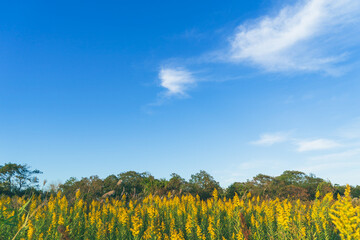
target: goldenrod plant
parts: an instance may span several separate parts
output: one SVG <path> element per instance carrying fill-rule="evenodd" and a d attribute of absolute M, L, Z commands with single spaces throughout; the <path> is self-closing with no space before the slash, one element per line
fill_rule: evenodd
<path fill-rule="evenodd" d="M 344 196 L 334 199 L 331 193 L 321 197 L 319 192 L 314 201 L 307 201 L 284 199 L 262 199 L 249 193 L 229 199 L 225 197 L 219 197 L 216 188 L 211 198 L 204 200 L 197 196 L 188 195 L 163 197 L 150 195 L 140 200 L 126 199 L 125 195 L 120 199 L 108 197 L 98 201 L 94 200 L 88 203 L 82 199 L 79 189 L 72 203 L 60 192 L 46 200 L 36 197 L 29 201 L 22 197 L 1 197 L 0 202 L 0 208 L 3 219 L 11 219 L 13 224 L 0 224 L 0 239 L 26 239 L 30 240 L 77 239 L 101 240 L 130 239 L 138 240 L 142 239 L 161 240 L 159 239 L 210 240 L 251 239 L 257 240 L 294 239 L 324 239 L 328 240 L 345 239 L 360 239 L 360 207 L 353 205 L 349 185 Z M 17 210 L 11 206 L 22 206 Z"/>

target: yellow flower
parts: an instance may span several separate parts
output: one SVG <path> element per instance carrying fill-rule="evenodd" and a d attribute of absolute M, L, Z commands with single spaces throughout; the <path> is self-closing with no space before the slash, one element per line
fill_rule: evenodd
<path fill-rule="evenodd" d="M 190 235 L 192 231 L 192 219 L 191 215 L 188 215 L 185 226 L 187 236 L 188 235 Z"/>
<path fill-rule="evenodd" d="M 132 228 L 130 229 L 133 236 L 136 238 L 140 233 L 141 228 L 143 223 L 142 220 L 139 215 L 140 215 L 138 207 L 135 212 L 135 215 L 131 217 Z"/>
<path fill-rule="evenodd" d="M 28 227 L 27 236 L 29 240 L 30 240 L 34 237 L 33 236 L 35 230 L 33 224 L 31 220 L 29 220 L 28 223 Z"/>
<path fill-rule="evenodd" d="M 76 199 L 79 199 L 81 194 L 81 192 L 79 188 L 78 190 L 77 190 L 75 195 Z"/>
<path fill-rule="evenodd" d="M 209 221 L 208 219 L 209 224 L 208 227 L 208 231 L 211 237 L 211 239 L 215 239 L 216 236 L 213 225 L 214 223 L 214 218 L 211 216 L 209 216 Z"/>
<path fill-rule="evenodd" d="M 213 198 L 215 201 L 218 200 L 218 192 L 216 188 L 215 188 L 212 194 Z"/>
<path fill-rule="evenodd" d="M 360 239 L 360 206 L 354 207 L 352 204 L 352 200 L 350 194 L 350 187 L 348 184 L 347 186 L 344 197 L 340 197 L 338 201 L 333 205 L 330 211 L 330 216 L 334 225 L 335 225 L 339 232 L 342 239 Z"/>

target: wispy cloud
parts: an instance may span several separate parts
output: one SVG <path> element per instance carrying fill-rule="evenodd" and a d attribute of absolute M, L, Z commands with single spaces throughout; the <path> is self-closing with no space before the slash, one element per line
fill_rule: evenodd
<path fill-rule="evenodd" d="M 249 142 L 254 145 L 265 146 L 270 146 L 278 143 L 282 143 L 286 142 L 296 147 L 296 152 L 303 152 L 319 150 L 326 150 L 331 149 L 342 146 L 341 144 L 336 141 L 329 139 L 324 138 L 320 138 L 309 140 L 298 138 L 294 138 L 290 132 L 279 132 L 275 133 L 266 133 L 262 134 L 258 140 Z"/>
<path fill-rule="evenodd" d="M 348 171 L 352 169 L 358 169 L 359 166 L 360 168 L 360 162 L 358 161 L 339 161 L 341 162 L 336 162 L 324 163 L 306 166 L 307 167 L 303 167 L 299 170 L 307 172 L 315 172 L 328 171 L 331 169 L 346 170 Z M 335 181 L 338 183 L 340 183 L 340 181 Z"/>
<path fill-rule="evenodd" d="M 278 71 L 279 70 L 305 70 L 309 71 L 320 70 L 327 70 L 330 64 L 338 61 L 344 56 L 338 52 L 330 56 L 326 55 L 331 49 L 332 44 L 339 44 L 339 37 L 343 34 L 342 30 L 355 22 L 359 20 L 358 14 L 360 7 L 360 2 L 356 0 L 309 0 L 305 1 L 300 1 L 296 6 L 289 6 L 282 9 L 276 17 L 263 17 L 257 23 L 250 25 L 244 24 L 240 26 L 231 41 L 231 49 L 229 59 L 236 62 L 251 62 L 261 66 L 268 70 Z"/>
<path fill-rule="evenodd" d="M 274 170 L 294 169 L 306 172 L 315 172 L 327 177 L 333 181 L 342 184 L 351 182 L 355 183 L 359 180 L 356 174 L 360 165 L 360 136 L 358 130 L 359 126 L 359 118 L 356 118 L 334 131 L 327 131 L 325 136 L 314 136 L 311 138 L 300 136 L 298 131 L 287 132 L 289 133 L 287 138 L 276 138 L 282 134 L 265 134 L 261 135 L 260 139 L 251 143 L 260 143 L 257 145 L 272 145 L 281 142 L 285 142 L 282 149 L 287 148 L 292 150 L 296 153 L 292 157 L 297 161 L 282 161 L 281 164 Z M 241 166 L 249 172 L 248 165 L 251 166 L 251 163 L 245 163 Z M 271 157 L 271 155 L 266 154 L 266 157 Z"/>
<path fill-rule="evenodd" d="M 321 150 L 330 149 L 341 146 L 340 144 L 332 140 L 328 139 L 318 139 L 314 140 L 304 140 L 296 142 L 298 152 L 303 152 L 308 151 Z"/>
<path fill-rule="evenodd" d="M 252 143 L 250 144 L 259 145 L 263 145 L 268 146 L 278 143 L 284 142 L 288 140 L 288 134 L 286 133 L 265 133 L 267 134 L 262 134 L 258 140 L 250 142 Z"/>
<path fill-rule="evenodd" d="M 349 158 L 360 155 L 360 148 L 356 148 L 348 150 L 341 152 L 335 153 L 322 155 L 318 156 L 310 157 L 310 160 L 321 161 L 340 160 L 348 159 Z"/>
<path fill-rule="evenodd" d="M 311 72 L 318 71 L 334 75 L 339 74 L 351 64 L 351 54 L 360 41 L 360 14 L 360 0 L 299 0 L 293 5 L 285 6 L 272 16 L 263 16 L 255 20 L 246 21 L 235 29 L 233 33 L 223 37 L 230 41 L 226 46 L 207 51 L 201 55 L 182 60 L 182 66 L 190 65 L 198 65 L 198 70 L 210 63 L 215 64 L 219 63 L 252 64 L 268 71 L 300 71 Z M 161 68 L 159 75 L 161 86 L 167 89 L 167 95 L 186 95 L 186 90 L 196 82 L 190 72 L 185 69 L 173 68 Z M 196 31 L 191 30 L 185 33 L 186 37 L 196 35 Z M 221 78 L 232 79 L 233 77 L 226 77 L 227 72 L 223 72 Z"/>
<path fill-rule="evenodd" d="M 195 84 L 195 79 L 192 75 L 192 73 L 187 70 L 183 68 L 161 68 L 159 74 L 159 78 L 161 82 L 160 85 L 165 88 L 166 88 L 167 92 L 165 93 L 169 96 L 178 95 L 186 95 L 186 90 L 187 90 L 192 86 Z"/>

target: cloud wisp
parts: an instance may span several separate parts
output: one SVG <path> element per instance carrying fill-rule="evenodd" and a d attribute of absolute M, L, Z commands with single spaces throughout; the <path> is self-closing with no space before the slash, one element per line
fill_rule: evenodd
<path fill-rule="evenodd" d="M 288 140 L 288 134 L 282 133 L 275 133 L 269 134 L 271 133 L 265 133 L 267 134 L 262 134 L 258 140 L 251 142 L 251 144 L 256 145 L 270 146 L 274 144 L 284 142 Z"/>
<path fill-rule="evenodd" d="M 181 65 L 198 65 L 197 69 L 208 64 L 251 64 L 267 71 L 274 72 L 319 72 L 334 75 L 341 74 L 351 61 L 351 54 L 360 41 L 360 30 L 358 26 L 360 22 L 360 0 L 299 0 L 293 5 L 289 5 L 280 9 L 274 16 L 263 16 L 254 21 L 246 21 L 235 29 L 233 33 L 225 37 L 230 41 L 225 47 L 207 51 L 203 55 L 186 59 Z M 197 81 L 188 70 L 179 68 L 161 68 L 159 74 L 161 86 L 167 89 L 167 96 L 184 96 L 189 88 L 194 85 Z"/>
<path fill-rule="evenodd" d="M 296 151 L 299 152 L 304 152 L 320 150 L 327 150 L 335 148 L 342 146 L 342 145 L 335 141 L 330 139 L 321 138 L 309 140 L 299 139 L 294 138 L 290 136 L 292 134 L 282 132 L 279 132 L 275 133 L 268 133 L 262 134 L 258 140 L 250 142 L 250 143 L 254 145 L 265 146 L 271 146 L 275 144 L 287 142 L 294 146 L 296 146 Z"/>
<path fill-rule="evenodd" d="M 342 160 L 354 157 L 355 156 L 360 156 L 360 148 L 355 148 L 353 149 L 348 150 L 341 152 L 328 154 L 317 156 L 311 157 L 308 159 L 315 161 L 323 161 L 338 160 Z"/>
<path fill-rule="evenodd" d="M 316 139 L 314 140 L 303 140 L 299 141 L 296 143 L 298 152 L 304 152 L 318 150 L 326 150 L 334 148 L 341 146 L 340 144 L 332 140 L 326 139 Z"/>
<path fill-rule="evenodd" d="M 330 133 L 332 137 L 329 137 L 329 131 L 326 136 L 320 137 L 304 138 L 300 136 L 295 137 L 293 132 L 287 132 L 289 133 L 287 138 L 277 138 L 279 132 L 274 134 L 269 133 L 261 135 L 260 139 L 250 143 L 257 143 L 257 145 L 274 145 L 280 142 L 284 143 L 281 149 L 286 154 L 290 149 L 293 153 L 294 159 L 298 159 L 298 161 L 295 160 L 289 161 L 289 165 L 282 161 L 281 165 L 282 170 L 286 165 L 290 168 L 295 169 L 306 172 L 315 172 L 318 174 L 328 175 L 334 181 L 340 183 L 346 183 L 359 181 L 355 172 L 358 171 L 360 164 L 360 144 L 359 123 L 360 118 L 358 117 L 353 119 L 346 124 Z"/>
<path fill-rule="evenodd" d="M 187 90 L 194 85 L 196 81 L 192 74 L 192 73 L 185 69 L 181 68 L 161 68 L 159 74 L 159 78 L 161 82 L 160 85 L 166 89 L 166 95 L 169 96 L 186 96 L 186 90 Z"/>
<path fill-rule="evenodd" d="M 325 52 L 329 52 L 332 44 L 339 44 L 337 37 L 343 34 L 342 29 L 358 21 L 358 11 L 360 8 L 360 3 L 356 0 L 306 0 L 294 6 L 289 6 L 282 9 L 276 17 L 263 17 L 257 23 L 250 25 L 243 24 L 239 26 L 235 34 L 231 39 L 231 49 L 227 60 L 235 62 L 250 62 L 271 71 L 296 70 L 315 71 L 322 70 L 326 71 L 329 65 L 338 61 L 343 57 L 341 53 L 337 53 L 332 56 L 326 56 Z"/>

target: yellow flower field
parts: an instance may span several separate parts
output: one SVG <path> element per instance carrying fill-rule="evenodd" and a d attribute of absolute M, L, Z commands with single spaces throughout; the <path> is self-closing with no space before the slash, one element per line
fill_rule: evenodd
<path fill-rule="evenodd" d="M 230 239 L 353 239 L 360 239 L 360 207 L 353 205 L 350 195 L 350 187 L 348 186 L 344 196 L 334 200 L 331 193 L 320 199 L 318 193 L 316 201 L 308 202 L 273 199 L 269 200 L 261 199 L 250 195 L 240 197 L 236 195 L 233 199 L 219 198 L 215 189 L 212 198 L 204 201 L 190 195 L 180 197 L 168 195 L 168 197 L 162 198 L 151 195 L 140 201 L 126 201 L 125 197 L 121 200 L 108 199 L 86 203 L 82 200 L 78 191 L 75 199 L 71 199 L 72 205 L 60 192 L 46 200 L 32 199 L 26 207 L 27 211 L 16 214 L 18 209 L 26 203 L 25 199 L 16 197 L 12 198 L 6 197 L 0 199 L 0 207 L 4 220 L 0 226 L 0 239 L 33 239 L 37 240 L 50 239 L 144 239 L 215 239 L 219 240 Z M 5 219 L 14 219 L 13 224 L 7 223 Z"/>

